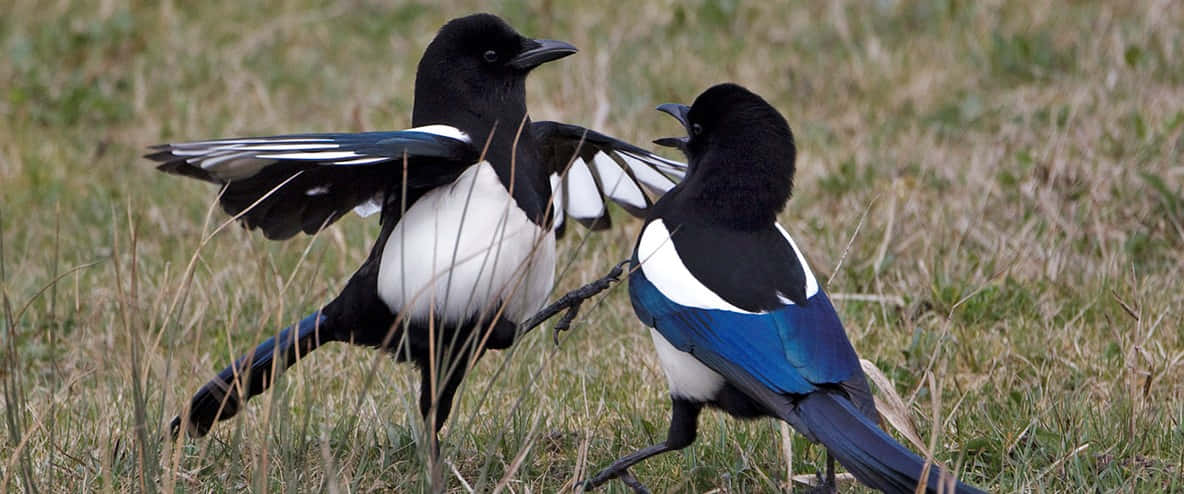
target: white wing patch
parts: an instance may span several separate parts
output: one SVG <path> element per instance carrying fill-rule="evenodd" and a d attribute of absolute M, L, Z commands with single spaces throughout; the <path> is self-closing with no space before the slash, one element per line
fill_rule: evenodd
<path fill-rule="evenodd" d="M 617 201 L 643 210 L 647 205 L 644 194 L 638 186 L 612 158 L 602 151 L 595 154 L 593 158 L 593 164 L 600 178 L 607 195 Z"/>
<path fill-rule="evenodd" d="M 639 158 L 625 152 L 618 153 L 630 168 L 636 178 L 643 184 L 659 193 L 664 193 L 674 187 L 675 183 L 666 176 L 647 165 Z M 681 171 L 679 175 L 681 178 Z"/>
<path fill-rule="evenodd" d="M 362 165 L 383 162 L 398 157 L 374 154 L 365 154 L 349 149 L 359 143 L 352 141 L 353 135 L 336 135 L 283 136 L 269 137 L 220 139 L 168 144 L 168 152 L 173 156 L 185 158 L 188 163 L 199 167 L 224 180 L 231 180 L 249 177 L 274 160 L 313 161 L 331 162 L 335 165 Z M 412 128 L 405 131 L 426 133 L 471 144 L 470 136 L 457 128 L 446 125 L 429 125 Z"/>
<path fill-rule="evenodd" d="M 566 179 L 568 185 L 566 210 L 568 214 L 576 218 L 599 218 L 605 213 L 605 206 L 591 172 L 582 158 L 576 158 L 569 168 Z"/>
<path fill-rule="evenodd" d="M 739 308 L 728 302 L 705 286 L 688 270 L 678 254 L 670 235 L 663 221 L 659 219 L 649 223 L 643 231 L 639 242 L 637 255 L 644 275 L 660 292 L 673 302 L 685 306 L 706 309 L 723 310 L 740 313 L 755 314 Z"/>
<path fill-rule="evenodd" d="M 219 139 L 174 143 L 155 147 L 165 158 L 152 158 L 158 161 L 171 161 L 167 156 L 184 159 L 185 163 L 202 169 L 217 180 L 224 182 L 235 181 L 252 177 L 268 166 L 282 160 L 320 162 L 327 165 L 368 165 L 394 160 L 399 156 L 387 156 L 383 151 L 387 136 L 397 139 L 399 132 L 371 132 L 358 134 L 318 134 Z M 406 129 L 402 132 L 419 132 L 471 144 L 471 136 L 455 127 L 437 124 Z M 364 217 L 381 211 L 381 197 L 376 197 L 356 206 L 353 211 Z M 331 193 L 327 186 L 316 186 L 303 191 L 310 197 Z"/>
<path fill-rule="evenodd" d="M 552 229 L 557 231 L 563 224 L 565 216 L 564 207 L 564 192 L 561 179 L 557 174 L 553 173 L 549 177 L 552 193 L 552 206 L 554 219 Z"/>

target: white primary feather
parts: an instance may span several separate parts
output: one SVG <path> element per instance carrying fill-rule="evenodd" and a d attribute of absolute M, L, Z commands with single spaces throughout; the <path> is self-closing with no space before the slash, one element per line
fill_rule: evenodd
<path fill-rule="evenodd" d="M 269 143 L 263 144 L 239 146 L 232 146 L 232 148 L 238 150 L 261 151 L 284 151 L 307 150 L 314 150 L 335 149 L 341 146 L 335 143 L 313 143 L 291 144 L 281 144 Z"/>
<path fill-rule="evenodd" d="M 519 323 L 541 308 L 553 284 L 556 252 L 554 234 L 539 227 L 518 207 L 489 164 L 483 162 L 468 168 L 454 183 L 431 190 L 411 206 L 389 236 L 383 250 L 378 279 L 378 294 L 392 311 L 422 322 L 431 312 L 451 323 L 459 323 L 474 315 L 496 310 L 499 302 L 505 303 L 504 318 Z"/>
<path fill-rule="evenodd" d="M 603 215 L 606 210 L 598 188 L 591 172 L 582 158 L 576 158 L 571 165 L 566 176 L 566 180 L 568 189 L 566 210 L 568 214 L 576 218 L 597 218 Z"/>
<path fill-rule="evenodd" d="M 383 156 L 377 157 L 365 157 L 352 160 L 337 162 L 334 164 L 339 165 L 358 165 L 375 163 L 388 160 L 392 158 L 390 158 Z"/>
<path fill-rule="evenodd" d="M 716 396 L 725 383 L 723 376 L 710 369 L 691 354 L 677 349 L 656 330 L 650 327 L 652 339 L 663 370 L 667 377 L 670 390 L 673 396 L 691 399 L 697 401 L 710 401 Z"/>
<path fill-rule="evenodd" d="M 228 147 L 232 145 L 253 144 L 284 143 L 288 143 L 297 142 L 301 143 L 314 142 L 332 142 L 332 139 L 327 137 L 290 137 L 286 138 L 268 137 L 261 138 L 219 139 L 212 140 L 183 142 L 170 144 L 171 147 L 178 149 L 203 149 L 208 150 L 221 147 Z"/>
<path fill-rule="evenodd" d="M 563 209 L 564 199 L 562 181 L 557 174 L 553 173 L 549 176 L 552 193 L 552 214 L 554 218 L 552 229 L 557 230 L 561 227 L 564 221 L 565 214 Z"/>
<path fill-rule="evenodd" d="M 640 158 L 624 152 L 618 152 L 620 156 L 629 166 L 634 175 L 641 182 L 659 192 L 664 193 L 674 187 L 675 183 L 665 176 L 644 163 Z"/>
<path fill-rule="evenodd" d="M 189 163 L 198 165 L 224 180 L 232 180 L 251 176 L 273 160 L 337 161 L 336 165 L 360 165 L 387 161 L 398 156 L 365 155 L 347 149 L 341 150 L 343 143 L 335 141 L 336 137 L 280 137 L 225 139 L 176 143 L 170 144 L 169 154 L 179 157 L 188 158 Z M 470 143 L 471 139 L 466 133 L 454 127 L 446 125 L 429 125 L 406 130 L 426 133 Z M 350 137 L 339 137 L 346 140 Z"/>
<path fill-rule="evenodd" d="M 654 168 L 680 179 L 684 178 L 688 167 L 687 164 L 664 158 L 655 154 L 647 153 L 643 155 L 627 151 L 617 150 L 621 154 L 631 156 L 648 164 Z"/>
<path fill-rule="evenodd" d="M 362 155 L 352 151 L 324 151 L 320 152 L 301 152 L 279 153 L 270 153 L 257 155 L 258 158 L 267 159 L 304 160 L 316 161 L 358 157 Z"/>
<path fill-rule="evenodd" d="M 607 195 L 618 201 L 640 208 L 646 208 L 646 202 L 644 194 L 634 181 L 624 171 L 617 163 L 604 152 L 597 152 L 593 158 L 593 164 L 601 180 L 602 185 Z"/>

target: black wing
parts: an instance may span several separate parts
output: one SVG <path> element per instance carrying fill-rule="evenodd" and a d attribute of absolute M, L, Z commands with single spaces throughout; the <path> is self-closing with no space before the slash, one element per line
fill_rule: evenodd
<path fill-rule="evenodd" d="M 569 216 L 591 229 L 603 229 L 611 225 L 604 200 L 606 196 L 635 216 L 643 217 L 653 202 L 647 191 L 655 197 L 662 195 L 682 179 L 687 168 L 687 164 L 667 159 L 628 143 L 582 127 L 550 121 L 541 121 L 532 123 L 532 130 L 539 143 L 542 158 L 550 170 L 555 214 L 555 228 L 562 232 L 565 216 Z"/>
<path fill-rule="evenodd" d="M 146 158 L 159 162 L 158 170 L 194 178 L 225 186 L 219 202 L 231 216 L 242 214 L 241 219 L 247 228 L 260 228 L 268 239 L 286 239 L 302 231 L 311 234 L 332 223 L 352 209 L 365 216 L 381 210 L 383 193 L 404 175 L 402 167 L 406 159 L 408 187 L 452 181 L 479 156 L 466 135 L 450 126 L 436 125 L 400 131 L 341 134 L 306 134 L 209 140 L 159 145 Z"/>

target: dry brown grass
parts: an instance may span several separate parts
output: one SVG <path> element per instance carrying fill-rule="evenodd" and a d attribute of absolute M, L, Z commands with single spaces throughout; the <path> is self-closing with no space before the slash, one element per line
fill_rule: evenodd
<path fill-rule="evenodd" d="M 886 2 L 722 3 L 504 2 L 495 9 L 526 33 L 572 41 L 582 53 L 534 75 L 529 90 L 534 118 L 579 122 L 640 143 L 677 131 L 674 124 L 651 110 L 658 102 L 687 101 L 713 83 L 733 79 L 766 96 L 787 115 L 800 144 L 796 194 L 782 218 L 833 293 L 858 351 L 887 373 L 939 460 L 962 465 L 964 479 L 997 492 L 1176 492 L 1184 488 L 1184 293 L 1180 288 L 1184 240 L 1184 7 L 1178 2 Z M 212 189 L 156 173 L 139 157 L 145 145 L 171 139 L 288 132 L 403 128 L 408 122 L 415 60 L 443 20 L 486 6 L 470 1 L 407 7 L 362 1 L 325 6 L 302 0 L 266 3 L 40 2 L 14 0 L 0 20 L 0 217 L 3 269 L 3 489 L 48 491 L 215 490 L 416 491 L 425 488 L 412 373 L 366 350 L 336 346 L 320 350 L 206 441 L 158 442 L 164 424 L 196 388 L 238 352 L 332 296 L 364 256 L 376 232 L 374 222 L 350 217 L 317 237 L 276 243 L 231 227 L 199 249 Z M 619 289 L 583 317 L 557 350 L 542 333 L 525 338 L 512 355 L 484 359 L 467 389 L 444 438 L 449 490 L 502 485 L 509 492 L 551 492 L 664 435 L 668 414 L 665 381 Z M 708 413 L 695 447 L 649 461 L 634 473 L 659 490 L 769 491 L 786 480 L 776 423 L 741 423 Z M 564 289 L 594 278 L 628 252 L 639 224 L 618 214 L 618 228 L 600 235 L 573 230 L 561 253 L 580 260 L 563 278 Z M 796 438 L 794 471 L 813 472 L 822 451 Z M 360 385 L 375 364 L 378 383 Z M 184 272 L 197 251 L 192 278 Z"/>

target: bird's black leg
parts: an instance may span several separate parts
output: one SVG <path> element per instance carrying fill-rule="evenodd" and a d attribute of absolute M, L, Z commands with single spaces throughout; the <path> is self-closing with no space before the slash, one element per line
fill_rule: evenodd
<path fill-rule="evenodd" d="M 703 404 L 677 398 L 673 398 L 672 418 L 667 438 L 664 442 L 647 447 L 619 459 L 611 465 L 598 473 L 584 484 L 585 490 L 592 490 L 614 478 L 619 478 L 637 493 L 644 493 L 649 491 L 628 472 L 628 468 L 648 458 L 665 452 L 677 450 L 687 447 L 694 442 L 697 432 L 697 419 Z"/>
<path fill-rule="evenodd" d="M 620 279 L 624 266 L 630 262 L 628 259 L 617 264 L 608 274 L 601 278 L 565 294 L 553 303 L 543 308 L 520 326 L 519 334 L 525 334 L 561 311 L 566 311 L 554 328 L 553 335 L 556 344 L 558 344 L 558 332 L 568 329 L 577 314 L 582 303 L 586 300 L 609 288 Z"/>
<path fill-rule="evenodd" d="M 468 362 L 462 361 L 456 363 L 456 367 L 449 372 L 443 369 L 437 371 L 447 373 L 443 383 L 437 391 L 432 389 L 430 373 L 428 367 L 421 367 L 421 381 L 420 410 L 426 424 L 431 424 L 434 433 L 438 433 L 449 416 L 454 397 L 459 386 L 463 380 Z"/>
<path fill-rule="evenodd" d="M 320 326 L 324 319 L 320 312 L 307 317 L 296 325 L 285 329 L 277 336 L 264 341 L 251 351 L 220 372 L 218 376 L 205 384 L 192 398 L 188 412 L 188 431 L 190 436 L 197 437 L 204 436 L 216 421 L 225 420 L 234 416 L 248 399 L 265 391 L 273 382 L 273 366 L 275 372 L 281 372 L 295 363 L 297 359 L 317 348 L 321 344 L 332 339 L 330 332 L 321 333 Z M 176 416 L 169 427 L 174 438 L 179 435 L 182 423 L 181 416 Z"/>
<path fill-rule="evenodd" d="M 837 485 L 835 475 L 835 459 L 828 449 L 827 456 L 827 464 L 826 483 L 832 492 L 837 492 Z"/>
<path fill-rule="evenodd" d="M 819 484 L 806 491 L 812 494 L 837 494 L 837 484 L 835 474 L 835 459 L 828 449 L 826 456 L 826 469 L 825 476 L 820 472 L 817 473 Z"/>

